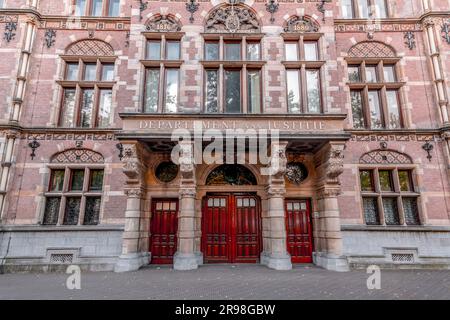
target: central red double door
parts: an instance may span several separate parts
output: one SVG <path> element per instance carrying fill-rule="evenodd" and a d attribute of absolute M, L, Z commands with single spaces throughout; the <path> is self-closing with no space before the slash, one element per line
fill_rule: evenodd
<path fill-rule="evenodd" d="M 255 195 L 245 194 L 216 194 L 206 196 L 203 201 L 202 224 L 202 251 L 204 255 L 204 261 L 208 263 L 258 263 L 261 251 L 261 225 L 260 202 L 259 198 Z"/>

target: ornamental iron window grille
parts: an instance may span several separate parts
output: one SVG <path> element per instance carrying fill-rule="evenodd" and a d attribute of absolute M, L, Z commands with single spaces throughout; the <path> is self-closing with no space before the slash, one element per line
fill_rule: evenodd
<path fill-rule="evenodd" d="M 104 170 L 100 167 L 87 167 L 83 168 L 75 167 L 75 169 L 72 164 L 65 167 L 51 169 L 50 178 L 47 191 L 45 194 L 45 200 L 44 213 L 42 221 L 42 225 L 95 225 L 99 224 L 100 214 L 101 209 L 104 175 Z"/>
<path fill-rule="evenodd" d="M 360 169 L 359 173 L 360 177 L 360 187 L 362 199 L 362 206 L 364 221 L 366 225 L 382 225 L 393 226 L 420 225 L 419 206 L 418 207 L 419 195 L 415 190 L 417 189 L 414 182 L 413 171 L 407 168 L 396 167 L 389 169 L 369 168 Z"/>

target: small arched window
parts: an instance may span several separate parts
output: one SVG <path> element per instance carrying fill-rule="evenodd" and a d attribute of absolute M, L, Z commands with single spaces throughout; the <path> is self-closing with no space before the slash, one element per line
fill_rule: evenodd
<path fill-rule="evenodd" d="M 104 159 L 102 155 L 94 151 L 87 149 L 70 149 L 56 154 L 51 158 L 50 169 L 50 177 L 47 189 L 45 193 L 45 206 L 42 224 L 47 225 L 97 225 L 99 221 L 102 200 L 104 173 Z"/>
<path fill-rule="evenodd" d="M 116 68 L 114 64 L 115 60 L 114 51 L 110 44 L 100 40 L 92 39 L 87 39 L 73 43 L 66 49 L 66 53 L 62 57 L 65 63 L 64 79 L 60 83 L 63 89 L 61 101 L 61 109 L 59 117 L 59 127 L 80 127 L 84 128 L 103 127 L 107 127 L 111 125 L 112 121 L 112 97 L 115 78 L 114 72 Z"/>
<path fill-rule="evenodd" d="M 364 41 L 355 45 L 349 50 L 347 59 L 348 67 L 348 84 L 350 88 L 353 127 L 356 129 L 400 129 L 403 125 L 399 90 L 404 85 L 399 80 L 397 63 L 399 60 L 393 48 L 383 43 L 375 41 Z"/>

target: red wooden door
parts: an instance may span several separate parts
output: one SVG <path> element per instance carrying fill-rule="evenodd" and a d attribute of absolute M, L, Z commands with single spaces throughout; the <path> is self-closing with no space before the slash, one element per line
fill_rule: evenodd
<path fill-rule="evenodd" d="M 175 254 L 177 247 L 178 212 L 178 199 L 167 199 L 163 200 L 156 199 L 152 201 L 152 210 L 150 247 L 152 263 L 157 264 L 169 264 L 173 263 L 173 255 Z"/>
<path fill-rule="evenodd" d="M 312 230 L 310 214 L 310 202 L 307 200 L 287 200 L 285 201 L 287 240 L 287 250 L 291 255 L 293 263 L 312 263 Z"/>
<path fill-rule="evenodd" d="M 232 216 L 235 220 L 233 224 L 235 227 L 235 232 L 233 236 L 235 240 L 235 244 L 233 248 L 235 251 L 233 255 L 233 262 L 238 262 L 255 263 L 259 261 L 260 249 L 260 224 L 258 203 L 255 196 L 238 196 L 234 197 L 235 201 L 234 212 Z"/>
<path fill-rule="evenodd" d="M 202 233 L 202 248 L 205 262 L 216 263 L 224 262 L 227 263 L 255 263 L 259 261 L 260 249 L 260 225 L 259 202 L 257 197 L 252 195 L 231 195 L 210 195 L 205 198 L 203 208 Z"/>
<path fill-rule="evenodd" d="M 204 258 L 205 262 L 228 262 L 230 253 L 230 242 L 229 244 L 230 236 L 230 218 L 228 214 L 229 202 L 229 196 L 212 196 L 206 198 L 203 206 L 202 239 Z"/>

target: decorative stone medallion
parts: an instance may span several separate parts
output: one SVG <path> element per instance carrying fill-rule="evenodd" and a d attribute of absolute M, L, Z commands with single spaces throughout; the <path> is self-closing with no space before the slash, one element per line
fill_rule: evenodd
<path fill-rule="evenodd" d="M 289 182 L 293 184 L 299 185 L 308 178 L 308 171 L 306 167 L 303 163 L 297 162 L 289 162 L 287 165 L 285 175 Z"/>
<path fill-rule="evenodd" d="M 177 165 L 170 161 L 164 161 L 166 162 L 161 162 L 157 167 L 155 171 L 155 175 L 158 180 L 164 183 L 168 183 L 171 182 L 177 177 L 179 169 Z"/>

